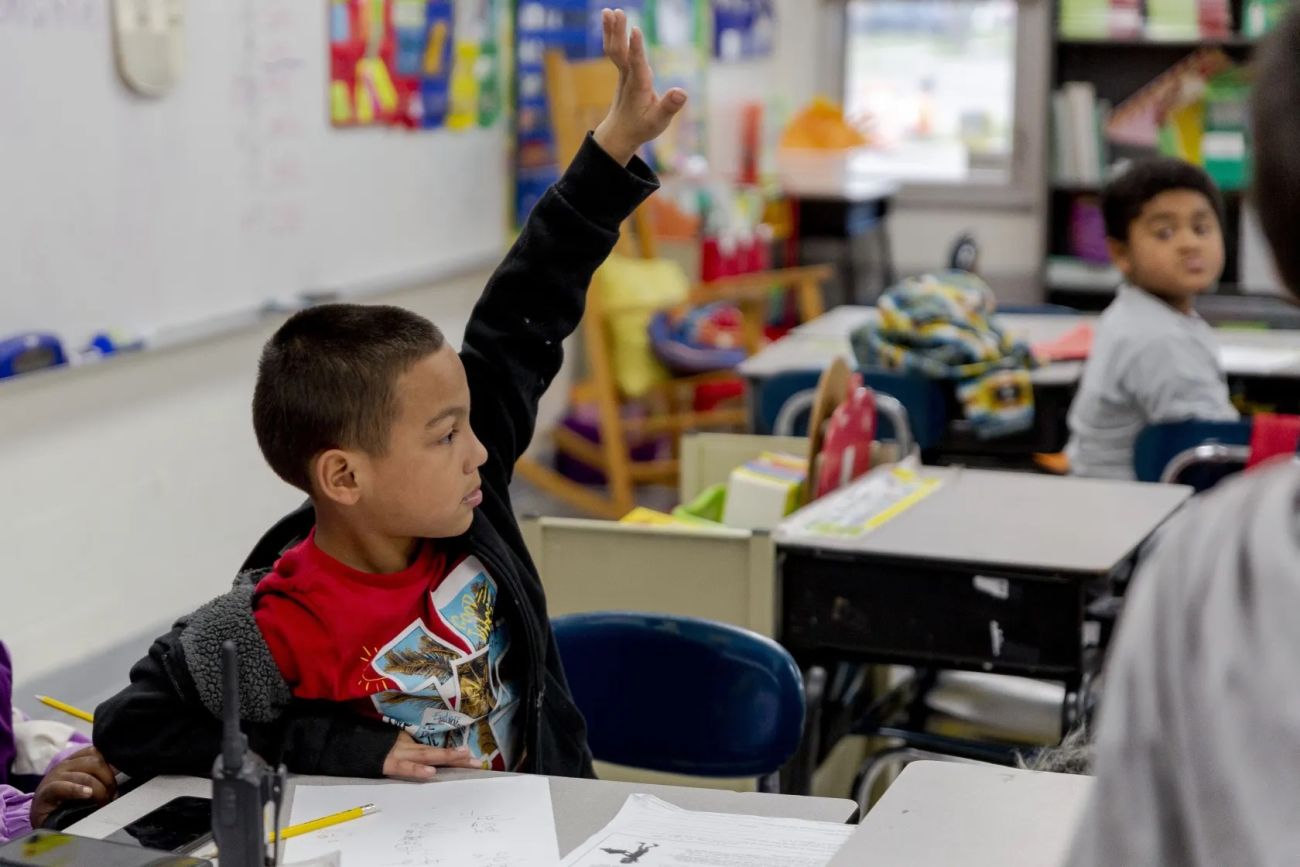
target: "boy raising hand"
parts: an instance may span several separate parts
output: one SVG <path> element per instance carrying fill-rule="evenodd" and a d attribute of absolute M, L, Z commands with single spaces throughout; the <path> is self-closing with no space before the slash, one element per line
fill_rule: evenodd
<path fill-rule="evenodd" d="M 621 72 L 611 108 L 557 184 L 542 197 L 476 306 L 457 355 L 432 323 L 408 311 L 382 306 L 330 305 L 308 309 L 287 320 L 263 350 L 253 402 L 254 429 L 265 459 L 278 476 L 310 496 L 310 503 L 278 522 L 255 547 L 232 591 L 182 620 L 131 670 L 132 685 L 97 710 L 95 741 L 110 762 L 135 777 L 166 773 L 207 774 L 220 747 L 220 645 L 233 638 L 240 648 L 242 714 L 253 749 L 299 773 L 427 778 L 442 764 L 565 775 L 591 775 L 584 723 L 572 701 L 546 613 L 543 590 L 514 518 L 507 491 L 513 468 L 532 438 L 538 401 L 562 365 L 562 342 L 579 324 L 591 275 L 614 247 L 621 223 L 658 187 L 654 175 L 634 153 L 665 130 L 687 99 L 680 90 L 656 94 L 642 36 L 620 12 L 603 12 L 606 54 Z"/>

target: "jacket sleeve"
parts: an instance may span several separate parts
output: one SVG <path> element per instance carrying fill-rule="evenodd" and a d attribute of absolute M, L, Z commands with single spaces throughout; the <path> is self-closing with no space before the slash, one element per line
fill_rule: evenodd
<path fill-rule="evenodd" d="M 221 724 L 200 699 L 186 665 L 180 638 L 184 622 L 154 642 L 148 653 L 130 671 L 130 685 L 95 710 L 94 742 L 110 763 L 130 776 L 145 778 L 163 774 L 210 776 L 221 742 Z M 331 703 L 294 701 L 276 721 L 242 723 L 251 748 L 270 763 L 283 762 L 293 773 L 361 777 L 381 777 L 384 760 L 396 740 L 397 730 L 376 720 L 367 720 Z"/>
<path fill-rule="evenodd" d="M 537 203 L 512 249 L 491 278 L 468 323 L 461 353 L 473 401 L 471 421 L 475 432 L 507 479 L 532 438 L 539 400 L 559 371 L 563 359 L 562 341 L 576 329 L 583 312 L 588 284 L 617 241 L 621 224 L 659 185 L 652 171 L 637 157 L 624 169 L 588 137 L 566 173 Z"/>

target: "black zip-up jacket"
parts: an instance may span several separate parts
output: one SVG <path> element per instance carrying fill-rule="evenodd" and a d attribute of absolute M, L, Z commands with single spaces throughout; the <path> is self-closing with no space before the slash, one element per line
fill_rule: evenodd
<path fill-rule="evenodd" d="M 614 247 L 622 221 L 658 187 L 653 173 L 638 159 L 624 169 L 588 138 L 564 176 L 537 204 L 515 244 L 489 282 L 468 323 L 461 353 L 472 397 L 471 424 L 490 454 L 481 474 L 485 498 L 467 535 L 456 542 L 476 554 L 499 583 L 498 608 L 511 625 L 518 678 L 525 688 L 524 771 L 554 775 L 592 776 L 584 722 L 572 700 L 549 622 L 541 581 L 526 549 L 510 503 L 508 488 L 514 466 L 533 436 L 538 401 L 562 366 L 562 342 L 579 325 L 591 276 Z M 293 699 L 252 618 L 253 588 L 282 552 L 304 538 L 315 522 L 309 504 L 282 519 L 256 544 L 231 592 L 177 622 L 130 671 L 130 686 L 97 708 L 93 739 L 108 761 L 134 778 L 165 774 L 209 775 L 220 746 L 220 644 L 234 638 L 240 649 L 241 710 L 251 747 L 271 762 L 283 761 L 292 773 L 379 777 L 398 730 L 333 703 Z"/>

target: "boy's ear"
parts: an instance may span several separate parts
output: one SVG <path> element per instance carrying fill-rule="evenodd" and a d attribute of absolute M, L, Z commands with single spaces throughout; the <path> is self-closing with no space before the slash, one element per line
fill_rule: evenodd
<path fill-rule="evenodd" d="M 1132 262 L 1130 248 L 1127 242 L 1108 237 L 1106 243 L 1111 260 L 1117 269 L 1127 278 L 1131 276 Z"/>
<path fill-rule="evenodd" d="M 312 467 L 312 480 L 319 495 L 340 505 L 353 505 L 360 499 L 360 488 L 357 476 L 357 459 L 355 455 L 347 451 L 335 448 L 324 451 L 315 458 Z"/>

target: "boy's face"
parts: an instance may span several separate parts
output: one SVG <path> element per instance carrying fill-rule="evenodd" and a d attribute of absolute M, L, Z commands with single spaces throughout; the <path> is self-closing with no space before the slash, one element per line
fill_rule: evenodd
<path fill-rule="evenodd" d="M 1130 225 L 1128 242 L 1108 239 L 1112 260 L 1130 283 L 1171 301 L 1189 303 L 1193 297 L 1211 288 L 1221 276 L 1224 263 L 1223 239 L 1217 215 L 1211 203 L 1202 193 L 1191 190 L 1168 190 L 1152 198 Z"/>
<path fill-rule="evenodd" d="M 398 379 L 395 389 L 398 410 L 389 434 L 388 449 L 383 456 L 364 455 L 359 461 L 357 505 L 364 511 L 365 525 L 389 537 L 446 538 L 461 535 L 471 527 L 474 509 L 483 502 L 478 470 L 487 460 L 487 452 L 474 435 L 469 424 L 470 394 L 462 362 L 452 349 L 446 346 L 416 363 Z"/>

